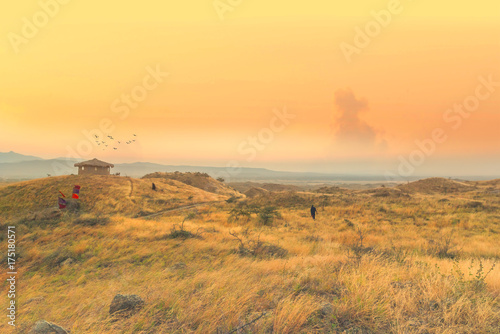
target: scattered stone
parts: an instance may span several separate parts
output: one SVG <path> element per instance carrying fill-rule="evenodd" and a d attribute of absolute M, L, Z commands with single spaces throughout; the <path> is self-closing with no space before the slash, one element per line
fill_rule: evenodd
<path fill-rule="evenodd" d="M 407 323 L 408 326 L 413 327 L 419 327 L 423 325 L 425 323 L 421 320 L 416 319 L 414 320 L 409 320 Z"/>
<path fill-rule="evenodd" d="M 395 281 L 390 283 L 393 288 L 406 289 L 404 288 L 409 288 L 413 287 L 413 283 L 410 281 L 403 282 Z"/>
<path fill-rule="evenodd" d="M 177 263 L 172 266 L 172 269 L 179 270 L 177 269 L 182 269 L 186 268 L 186 264 L 181 262 Z"/>
<path fill-rule="evenodd" d="M 44 301 L 46 299 L 42 296 L 39 297 L 36 297 L 28 299 L 26 302 L 26 304 L 27 304 L 34 302 L 38 302 L 36 303 Z"/>
<path fill-rule="evenodd" d="M 117 294 L 114 298 L 110 306 L 109 314 L 112 315 L 119 312 L 120 315 L 129 316 L 136 312 L 144 306 L 144 302 L 140 296 L 136 295 L 125 295 Z"/>
<path fill-rule="evenodd" d="M 36 322 L 30 333 L 31 334 L 65 334 L 70 333 L 69 331 L 63 328 L 52 323 L 48 322 L 44 320 L 41 320 Z"/>
<path fill-rule="evenodd" d="M 439 309 L 440 307 L 439 303 L 437 301 L 431 300 L 429 303 L 429 305 L 430 309 L 434 311 Z"/>
<path fill-rule="evenodd" d="M 333 312 L 333 307 L 331 303 L 325 302 L 323 303 L 322 303 L 318 312 L 321 317 L 329 317 Z"/>
<path fill-rule="evenodd" d="M 74 259 L 70 258 L 68 258 L 62 262 L 61 265 L 62 266 L 69 266 L 73 264 L 75 262 Z"/>

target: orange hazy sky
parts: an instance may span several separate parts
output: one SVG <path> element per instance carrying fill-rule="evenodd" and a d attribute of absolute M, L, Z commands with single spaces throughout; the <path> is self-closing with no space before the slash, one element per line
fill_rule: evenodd
<path fill-rule="evenodd" d="M 307 1 L 221 0 L 145 1 L 135 2 L 85 0 L 29 0 L 5 4 L 0 14 L 0 152 L 11 151 L 48 158 L 67 156 L 84 159 L 97 158 L 112 162 L 145 161 L 179 165 L 184 164 L 223 166 L 233 159 L 243 166 L 303 171 L 380 173 L 388 170 L 394 172 L 404 164 L 413 165 L 416 174 L 457 175 L 498 175 L 500 164 L 500 2 L 481 0 L 470 2 L 417 0 L 363 1 L 352 2 L 324 0 Z M 105 148 L 92 140 L 94 134 L 113 137 Z"/>

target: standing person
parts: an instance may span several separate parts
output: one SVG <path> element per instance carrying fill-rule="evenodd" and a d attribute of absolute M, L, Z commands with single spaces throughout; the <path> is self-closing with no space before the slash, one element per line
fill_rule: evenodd
<path fill-rule="evenodd" d="M 311 215 L 313 219 L 314 221 L 315 219 L 315 217 L 317 210 L 314 206 L 315 205 L 312 205 L 310 211 L 311 211 Z"/>

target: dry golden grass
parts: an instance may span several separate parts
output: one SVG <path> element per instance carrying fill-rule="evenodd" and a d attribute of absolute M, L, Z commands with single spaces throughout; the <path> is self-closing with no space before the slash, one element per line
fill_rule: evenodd
<path fill-rule="evenodd" d="M 186 184 L 175 180 L 163 179 L 136 179 L 127 177 L 111 176 L 61 176 L 14 183 L 0 187 L 0 215 L 4 220 L 15 217 L 20 217 L 30 212 L 36 212 L 51 207 L 56 207 L 60 191 L 70 198 L 74 185 L 81 185 L 80 196 L 81 210 L 95 214 L 118 214 L 130 216 L 141 216 L 185 205 L 202 202 L 220 201 L 228 198 L 228 194 L 215 194 Z M 157 191 L 152 191 L 152 181 L 157 185 Z"/>
<path fill-rule="evenodd" d="M 183 183 L 203 190 L 207 192 L 215 193 L 220 195 L 235 196 L 242 196 L 237 191 L 232 189 L 227 186 L 222 182 L 211 178 L 208 174 L 196 172 L 194 173 L 186 172 L 188 173 L 175 172 L 171 173 L 161 172 L 146 174 L 142 179 L 147 179 L 156 182 L 156 180 L 175 180 Z"/>
<path fill-rule="evenodd" d="M 453 195 L 414 193 L 407 197 L 375 196 L 376 193 L 356 192 L 330 194 L 294 193 L 277 193 L 246 200 L 244 204 L 223 202 L 175 212 L 152 219 L 125 217 L 129 213 L 113 215 L 108 221 L 88 214 L 84 217 L 104 220 L 91 227 L 76 222 L 78 215 L 67 215 L 58 223 L 32 225 L 18 224 L 18 245 L 21 249 L 19 284 L 19 333 L 29 329 L 39 318 L 51 321 L 76 333 L 227 333 L 247 324 L 240 333 L 414 333 L 500 333 L 500 266 L 493 266 L 500 257 L 500 199 L 480 187 L 472 191 Z M 141 295 L 147 305 L 132 317 L 114 322 L 108 313 L 110 303 L 116 293 Z M 269 226 L 263 226 L 255 214 L 248 220 L 228 220 L 233 208 L 252 205 L 259 207 L 274 205 L 282 215 Z M 239 242 L 233 234 L 246 242 L 257 241 L 281 247 L 288 251 L 286 258 L 241 256 L 238 250 Z M 179 230 L 184 220 L 183 228 L 194 238 L 171 238 L 173 229 Z M 175 184 L 171 195 L 186 198 L 184 185 Z M 309 217 L 308 209 L 313 202 L 319 210 L 316 222 Z M 62 264 L 68 257 L 76 261 L 72 264 Z M 0 332 L 8 326 L 2 322 Z M 7 291 L 3 282 L 2 295 Z"/>

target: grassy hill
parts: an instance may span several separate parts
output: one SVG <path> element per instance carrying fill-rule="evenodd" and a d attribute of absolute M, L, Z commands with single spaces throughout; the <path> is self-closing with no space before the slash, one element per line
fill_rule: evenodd
<path fill-rule="evenodd" d="M 402 185 L 396 187 L 408 193 L 424 193 L 428 194 L 435 193 L 441 193 L 445 194 L 450 193 L 462 193 L 476 190 L 473 185 L 463 182 L 442 178 L 429 178 L 421 180 Z"/>
<path fill-rule="evenodd" d="M 207 191 L 173 179 L 162 178 L 158 179 L 136 179 L 127 177 L 111 176 L 60 176 L 8 184 L 0 187 L 0 215 L 3 219 L 7 219 L 29 213 L 40 211 L 52 207 L 56 207 L 60 191 L 70 199 L 74 185 L 81 185 L 79 204 L 82 212 L 97 214 L 117 214 L 128 216 L 145 215 L 164 210 L 194 203 L 224 200 L 237 193 L 210 178 L 207 182 L 203 176 L 203 182 L 212 183 L 217 183 L 217 193 Z M 200 177 L 190 177 L 196 185 Z M 152 191 L 152 182 L 156 183 L 157 191 Z"/>
<path fill-rule="evenodd" d="M 268 193 L 269 191 L 265 189 L 257 187 L 252 187 L 244 192 L 245 196 L 250 197 L 254 197 L 264 195 Z"/>
<path fill-rule="evenodd" d="M 237 191 L 227 186 L 222 182 L 216 180 L 209 176 L 208 174 L 204 173 L 195 172 L 195 173 L 188 172 L 184 173 L 178 172 L 169 173 L 159 172 L 148 174 L 141 178 L 144 180 L 150 179 L 155 183 L 155 179 L 164 180 L 174 180 L 188 185 L 197 188 L 201 189 L 206 192 L 229 196 L 242 196 Z"/>
<path fill-rule="evenodd" d="M 466 183 L 479 187 L 487 188 L 487 190 L 496 190 L 500 189 L 500 179 L 494 179 L 496 180 L 482 181 L 470 181 Z"/>
<path fill-rule="evenodd" d="M 2 214 L 12 217 L 42 207 L 42 202 L 24 208 L 25 202 L 11 203 L 12 199 L 24 197 L 35 198 L 34 193 L 44 191 L 45 203 L 53 203 L 53 191 L 60 189 L 69 193 L 75 181 L 82 185 L 82 204 L 86 213 L 68 214 L 49 224 L 34 224 L 12 218 L 8 223 L 16 225 L 19 256 L 18 332 L 26 333 L 37 320 L 44 319 L 64 327 L 74 333 L 245 333 L 497 333 L 500 326 L 500 265 L 495 265 L 500 259 L 500 196 L 490 191 L 491 183 L 480 184 L 472 191 L 451 192 L 435 180 L 413 184 L 411 189 L 381 188 L 370 191 L 330 191 L 326 193 L 291 192 L 265 192 L 255 197 L 223 202 L 230 196 L 211 193 L 175 180 L 163 178 L 132 179 L 133 191 L 127 178 L 91 178 L 63 177 L 26 182 L 0 188 Z M 128 318 L 110 316 L 108 312 L 112 298 L 118 293 L 140 295 L 145 301 L 144 307 Z M 211 200 L 223 200 L 218 203 L 183 209 L 148 219 L 137 217 L 137 212 L 145 209 L 158 210 L 167 205 L 156 202 L 161 198 L 171 203 L 177 197 L 176 205 Z M 315 221 L 308 215 L 311 203 L 319 209 Z M 0 286 L 0 293 L 6 295 L 8 286 L 5 280 Z M 385 192 L 408 194 L 404 196 L 376 195 Z M 150 188 L 153 179 L 160 193 L 152 193 Z M 6 321 L 0 323 L 0 332 L 8 331 Z M 101 215 L 114 202 L 113 210 Z"/>

